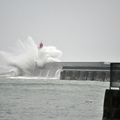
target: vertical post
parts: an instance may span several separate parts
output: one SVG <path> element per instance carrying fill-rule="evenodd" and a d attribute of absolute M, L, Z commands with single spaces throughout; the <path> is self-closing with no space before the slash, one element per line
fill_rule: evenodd
<path fill-rule="evenodd" d="M 120 84 L 120 63 L 111 63 L 110 66 L 110 89 L 106 90 L 105 94 L 104 105 L 103 120 L 120 120 L 120 86 L 119 82 Z M 113 89 L 115 88 L 119 88 L 119 89 Z"/>
<path fill-rule="evenodd" d="M 113 66 L 111 62 L 110 65 L 110 84 L 109 88 L 111 89 L 112 83 L 112 77 L 113 79 L 112 72 L 112 68 L 113 70 L 112 66 Z"/>

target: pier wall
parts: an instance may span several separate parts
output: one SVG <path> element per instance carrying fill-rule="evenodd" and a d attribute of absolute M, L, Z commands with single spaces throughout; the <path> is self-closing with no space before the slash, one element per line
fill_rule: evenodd
<path fill-rule="evenodd" d="M 62 70 L 60 74 L 60 79 L 63 80 L 91 80 L 95 81 L 93 80 L 98 81 L 110 81 L 110 64 L 98 63 L 100 62 L 96 63 L 98 62 L 94 63 L 96 62 L 79 62 L 81 63 L 76 64 L 78 63 L 71 63 L 63 64 Z"/>

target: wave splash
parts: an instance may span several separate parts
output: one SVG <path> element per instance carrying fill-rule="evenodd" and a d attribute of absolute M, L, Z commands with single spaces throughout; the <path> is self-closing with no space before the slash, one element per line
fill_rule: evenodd
<path fill-rule="evenodd" d="M 55 72 L 60 71 L 61 67 L 60 64 L 57 63 L 60 62 L 60 59 L 62 55 L 62 52 L 55 47 L 53 46 L 43 46 L 43 44 L 41 44 L 38 46 L 31 37 L 27 37 L 29 38 L 25 40 L 26 41 L 20 40 L 18 42 L 19 54 L 6 52 L 2 51 L 0 51 L 0 56 L 3 60 L 9 71 L 6 73 L 10 73 L 10 75 L 15 76 L 51 76 L 51 77 L 58 73 L 55 73 Z M 16 49 L 15 51 L 17 51 Z M 53 73 L 51 73 L 52 71 Z M 52 74 L 54 73 L 54 75 Z"/>

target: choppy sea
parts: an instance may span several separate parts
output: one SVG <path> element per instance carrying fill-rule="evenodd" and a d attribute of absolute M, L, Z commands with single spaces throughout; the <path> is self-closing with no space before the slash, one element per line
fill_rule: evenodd
<path fill-rule="evenodd" d="M 102 118 L 103 110 L 103 106 L 105 90 L 109 87 L 109 83 L 108 82 L 88 81 L 74 81 L 51 79 L 21 79 L 15 78 L 17 79 L 7 78 L 0 78 L 0 120 L 101 120 Z"/>

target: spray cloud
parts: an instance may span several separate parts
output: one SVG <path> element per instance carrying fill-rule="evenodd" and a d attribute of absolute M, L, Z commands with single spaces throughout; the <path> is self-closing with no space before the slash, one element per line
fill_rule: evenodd
<path fill-rule="evenodd" d="M 44 67 L 45 64 L 53 62 L 60 62 L 60 57 L 62 56 L 62 52 L 55 47 L 53 46 L 44 46 L 42 43 L 38 46 L 31 37 L 27 37 L 29 38 L 25 40 L 26 41 L 20 40 L 18 41 L 19 45 L 18 49 L 19 47 L 21 52 L 21 53 L 16 55 L 12 53 L 12 54 L 7 52 L 1 51 L 0 52 L 0 57 L 1 55 L 3 59 L 4 57 L 4 61 L 6 61 L 6 65 L 11 67 L 10 72 L 12 72 L 16 75 L 32 74 L 36 69 Z"/>

